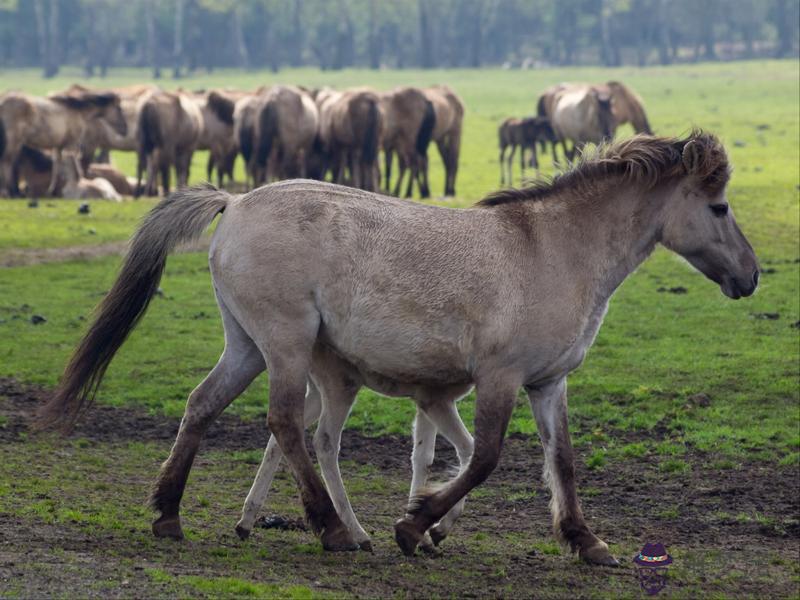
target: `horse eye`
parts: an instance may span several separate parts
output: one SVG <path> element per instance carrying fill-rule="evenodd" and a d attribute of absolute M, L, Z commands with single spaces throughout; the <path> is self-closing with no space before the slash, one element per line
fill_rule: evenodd
<path fill-rule="evenodd" d="M 721 217 L 725 216 L 728 212 L 728 205 L 724 203 L 718 204 L 710 205 L 710 208 L 716 217 Z"/>

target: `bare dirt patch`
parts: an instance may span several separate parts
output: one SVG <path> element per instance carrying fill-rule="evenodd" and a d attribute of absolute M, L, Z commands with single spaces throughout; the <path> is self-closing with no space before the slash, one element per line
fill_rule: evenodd
<path fill-rule="evenodd" d="M 37 264 L 88 260 L 108 256 L 126 254 L 128 247 L 128 241 L 117 241 L 97 244 L 55 248 L 12 249 L 0 252 L 0 268 L 5 268 L 36 265 Z M 195 242 L 187 244 L 179 248 L 177 252 L 196 252 L 208 250 L 211 238 L 203 238 Z"/>
<path fill-rule="evenodd" d="M 590 568 L 554 552 L 549 529 L 548 492 L 541 482 L 542 454 L 536 440 L 521 435 L 508 438 L 500 464 L 487 483 L 477 490 L 439 558 L 403 558 L 391 540 L 391 523 L 403 513 L 396 494 L 380 491 L 384 482 L 410 482 L 410 440 L 402 436 L 370 438 L 348 430 L 343 439 L 342 460 L 374 467 L 357 475 L 345 474 L 346 481 L 375 489 L 366 503 L 357 493 L 353 504 L 366 529 L 374 536 L 375 554 L 308 555 L 317 544 L 309 532 L 257 530 L 243 547 L 232 534 L 233 519 L 207 519 L 202 523 L 217 536 L 185 545 L 148 541 L 146 532 L 137 531 L 132 540 L 121 534 L 90 533 L 68 525 L 38 525 L 25 518 L 0 513 L 0 585 L 23 574 L 27 582 L 38 570 L 43 574 L 21 590 L 27 595 L 51 594 L 59 589 L 81 589 L 86 595 L 135 596 L 170 593 L 171 588 L 155 582 L 144 571 L 156 565 L 174 575 L 230 576 L 276 583 L 302 583 L 318 591 L 367 596 L 549 597 L 639 594 L 630 555 L 647 541 L 662 541 L 676 558 L 673 579 L 663 595 L 690 596 L 710 594 L 763 597 L 789 597 L 797 594 L 797 567 L 793 565 L 800 549 L 798 474 L 794 468 L 747 460 L 730 468 L 713 467 L 713 456 L 691 449 L 682 457 L 688 468 L 680 474 L 662 470 L 663 457 L 648 455 L 611 462 L 602 469 L 587 469 L 584 455 L 578 459 L 578 478 L 586 517 L 601 537 L 616 544 L 624 565 L 619 569 Z M 177 420 L 153 416 L 134 410 L 94 406 L 85 416 L 74 435 L 117 452 L 129 441 L 161 441 L 166 451 L 177 430 Z M 205 443 L 204 463 L 224 470 L 225 451 L 262 449 L 267 439 L 266 424 L 224 415 L 212 428 Z M 0 413 L 4 418 L 0 444 L 23 445 L 30 413 L 48 392 L 0 378 Z M 438 446 L 434 469 L 443 478 L 455 461 L 454 453 L 444 442 Z M 262 552 L 253 565 L 216 558 L 255 547 Z M 645 436 L 619 433 L 630 442 Z"/>

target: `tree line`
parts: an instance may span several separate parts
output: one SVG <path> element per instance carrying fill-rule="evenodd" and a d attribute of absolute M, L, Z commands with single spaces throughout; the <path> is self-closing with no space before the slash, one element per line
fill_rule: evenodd
<path fill-rule="evenodd" d="M 388 68 L 442 68 L 502 65 L 513 68 L 552 65 L 639 65 L 694 61 L 797 56 L 800 1 L 785 0 L 0 0 L 0 67 L 41 67 L 45 77 L 55 76 L 63 65 L 81 66 L 88 76 L 105 75 L 110 67 L 150 67 L 156 79 L 165 74 L 177 78 L 194 71 L 230 67 L 279 70 L 284 67 L 315 66 L 325 70 L 351 67 Z"/>

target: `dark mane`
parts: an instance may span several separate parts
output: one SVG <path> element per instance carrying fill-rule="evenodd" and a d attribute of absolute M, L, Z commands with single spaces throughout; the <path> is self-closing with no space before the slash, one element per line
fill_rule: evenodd
<path fill-rule="evenodd" d="M 74 110 L 83 110 L 92 107 L 103 108 L 118 101 L 118 95 L 112 92 L 103 92 L 101 93 L 87 92 L 79 95 L 71 94 L 58 94 L 49 96 L 49 99 Z"/>
<path fill-rule="evenodd" d="M 648 190 L 667 180 L 688 175 L 695 176 L 706 193 L 711 196 L 721 193 L 728 181 L 730 169 L 726 153 L 722 145 L 716 137 L 698 130 L 683 139 L 638 135 L 623 141 L 601 146 L 592 154 L 585 156 L 568 171 L 549 180 L 537 182 L 525 188 L 501 190 L 491 194 L 477 203 L 477 207 L 493 207 L 517 202 L 543 200 L 567 190 L 578 190 L 584 193 L 596 192 L 598 185 L 610 178 L 617 178 L 626 183 L 637 185 Z M 691 143 L 691 152 L 684 152 Z M 687 162 L 687 154 L 691 154 L 691 160 Z"/>

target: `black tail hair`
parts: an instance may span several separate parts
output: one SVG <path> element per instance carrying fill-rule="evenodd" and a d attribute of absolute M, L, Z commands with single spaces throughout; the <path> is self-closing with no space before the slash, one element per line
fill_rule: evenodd
<path fill-rule="evenodd" d="M 427 149 L 432 137 L 436 122 L 436 117 L 433 103 L 426 99 L 425 113 L 419 130 L 417 136 L 415 145 L 417 153 L 424 156 L 427 152 Z"/>
<path fill-rule="evenodd" d="M 380 132 L 379 129 L 379 119 L 380 115 L 377 101 L 370 99 L 369 104 L 365 134 L 362 149 L 362 159 L 367 162 L 372 163 L 377 159 Z"/>
<path fill-rule="evenodd" d="M 258 165 L 265 165 L 271 152 L 274 137 L 278 134 L 278 117 L 275 104 L 272 102 L 267 102 L 259 116 L 259 128 L 257 144 L 258 144 L 256 159 Z"/>

